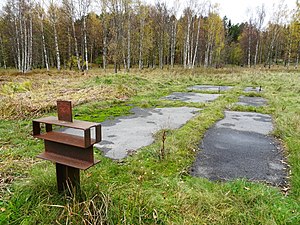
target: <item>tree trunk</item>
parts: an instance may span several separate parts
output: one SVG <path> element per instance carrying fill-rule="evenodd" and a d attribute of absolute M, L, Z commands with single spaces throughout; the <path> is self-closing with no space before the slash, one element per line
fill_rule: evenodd
<path fill-rule="evenodd" d="M 193 60 L 192 64 L 192 68 L 194 68 L 195 63 L 197 55 L 199 42 L 200 28 L 201 16 L 199 16 L 198 26 L 197 29 L 196 42 L 194 52 Z"/>
<path fill-rule="evenodd" d="M 256 67 L 258 54 L 259 47 L 260 37 L 260 33 L 258 30 L 258 36 L 255 50 L 254 63 L 254 69 Z"/>
<path fill-rule="evenodd" d="M 140 33 L 139 48 L 139 70 L 142 70 L 143 68 L 143 49 L 144 33 L 144 26 L 145 20 L 143 17 L 140 21 Z"/>
<path fill-rule="evenodd" d="M 192 66 L 193 54 L 194 46 L 193 48 L 194 42 L 194 25 L 193 18 L 191 18 L 192 29 L 191 30 L 191 35 L 190 46 L 189 53 L 188 64 L 189 70 Z"/>
<path fill-rule="evenodd" d="M 93 56 L 94 52 L 93 54 L 94 48 L 94 44 L 95 43 L 91 44 L 90 49 L 90 62 L 93 63 L 94 57 Z"/>
<path fill-rule="evenodd" d="M 185 63 L 187 67 L 188 66 L 189 68 L 190 64 L 190 59 L 189 61 L 190 57 L 189 55 L 190 51 L 190 25 L 191 21 L 190 16 L 188 16 L 187 33 L 186 38 L 187 36 L 186 41 L 186 58 L 187 62 Z"/>
<path fill-rule="evenodd" d="M 24 66 L 25 68 L 25 60 L 24 62 L 25 56 L 24 40 L 23 27 L 23 19 L 21 13 L 20 14 L 19 22 L 20 26 L 20 35 L 21 49 L 21 53 L 20 51 L 21 55 L 21 72 L 24 73 L 25 73 Z"/>
<path fill-rule="evenodd" d="M 16 43 L 17 49 L 16 47 L 17 51 L 17 68 L 20 72 L 21 70 L 21 58 L 20 43 L 20 35 L 19 33 L 17 23 L 15 18 L 14 20 L 15 29 L 16 35 Z"/>
<path fill-rule="evenodd" d="M 117 69 L 117 61 L 115 59 L 114 64 L 114 71 L 116 74 L 118 70 Z"/>
<path fill-rule="evenodd" d="M 183 67 L 186 68 L 187 66 L 187 41 L 186 43 L 187 35 L 184 41 L 183 50 Z"/>
<path fill-rule="evenodd" d="M 76 56 L 78 69 L 81 70 L 80 60 L 79 56 L 78 47 L 77 38 L 76 36 L 75 25 L 72 17 L 72 25 L 73 35 L 75 48 L 75 52 Z"/>
<path fill-rule="evenodd" d="M 28 67 L 27 65 L 28 70 L 31 70 L 32 68 L 32 59 L 33 43 L 33 35 L 32 20 L 32 16 L 30 15 L 29 36 L 29 40 L 28 55 Z"/>
<path fill-rule="evenodd" d="M 70 61 L 72 56 L 71 49 L 72 49 L 71 44 L 71 35 L 69 27 L 68 27 L 67 31 L 68 29 L 68 58 Z"/>
<path fill-rule="evenodd" d="M 105 72 L 106 70 L 106 65 L 107 49 L 107 38 L 106 29 L 104 30 L 103 45 L 103 68 Z"/>
<path fill-rule="evenodd" d="M 57 69 L 59 70 L 61 69 L 60 60 L 60 54 L 58 42 L 58 37 L 56 28 L 56 24 L 55 22 L 53 23 L 54 35 L 55 47 L 56 53 Z"/>
<path fill-rule="evenodd" d="M 6 64 L 6 55 L 5 57 L 3 42 L 2 37 L 0 37 L 1 52 L 3 64 L 4 69 L 6 69 L 7 65 Z"/>
<path fill-rule="evenodd" d="M 47 54 L 45 39 L 44 32 L 43 20 L 43 16 L 41 16 L 41 23 L 40 21 L 41 29 L 42 40 L 43 50 L 45 63 L 47 71 L 49 71 L 48 57 Z"/>
<path fill-rule="evenodd" d="M 161 33 L 159 48 L 159 65 L 160 69 L 163 69 L 163 36 Z"/>
<path fill-rule="evenodd" d="M 128 23 L 127 42 L 127 71 L 129 72 L 131 64 L 131 20 L 130 22 L 131 18 L 130 13 L 129 14 Z"/>
<path fill-rule="evenodd" d="M 206 46 L 205 57 L 204 62 L 204 66 L 207 68 L 209 65 L 210 52 L 211 48 L 210 46 L 211 44 L 209 39 L 208 42 Z"/>
<path fill-rule="evenodd" d="M 177 26 L 177 22 L 175 18 L 172 24 L 171 41 L 171 60 L 170 58 L 171 64 L 171 68 L 174 68 L 175 56 L 176 44 L 176 40 Z"/>
<path fill-rule="evenodd" d="M 25 19 L 23 20 L 24 26 L 24 72 L 27 72 L 28 70 L 27 66 L 28 64 L 28 37 L 27 30 L 26 21 Z"/>
<path fill-rule="evenodd" d="M 251 23 L 250 26 L 248 29 L 249 29 L 248 36 L 248 68 L 252 67 L 251 66 Z"/>
<path fill-rule="evenodd" d="M 289 69 L 290 63 L 291 53 L 292 45 L 291 34 L 291 30 L 289 33 L 289 39 L 288 37 L 289 43 L 288 54 L 287 65 L 287 69 Z"/>
<path fill-rule="evenodd" d="M 86 17 L 84 14 L 83 21 L 84 37 L 84 44 L 85 58 L 85 62 L 86 64 L 85 67 L 88 72 L 89 67 L 88 66 L 88 53 L 87 40 L 87 36 L 86 21 Z"/>

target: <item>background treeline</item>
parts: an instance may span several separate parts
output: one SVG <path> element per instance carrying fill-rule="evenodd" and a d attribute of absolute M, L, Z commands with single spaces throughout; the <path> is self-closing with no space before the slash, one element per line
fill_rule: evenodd
<path fill-rule="evenodd" d="M 128 70 L 133 67 L 141 69 L 146 67 L 155 68 L 173 67 L 179 65 L 185 68 L 192 68 L 200 66 L 209 67 L 221 67 L 227 64 L 231 64 L 248 67 L 259 65 L 270 67 L 275 64 L 298 68 L 300 49 L 300 5 L 297 0 L 296 7 L 293 11 L 289 11 L 284 3 L 274 7 L 266 22 L 266 11 L 263 5 L 255 8 L 247 13 L 249 20 L 240 24 L 233 24 L 227 17 L 221 18 L 218 11 L 218 6 L 210 3 L 190 0 L 182 11 L 175 3 L 170 6 L 165 3 L 147 4 L 138 0 L 64 0 L 60 1 L 48 0 L 43 1 L 27 0 L 8 0 L 0 15 L 0 66 L 6 68 L 16 68 L 24 73 L 35 68 L 48 68 L 88 70 L 92 67 L 99 67 L 106 69 L 109 65 L 113 65 L 116 73 L 120 68 Z"/>

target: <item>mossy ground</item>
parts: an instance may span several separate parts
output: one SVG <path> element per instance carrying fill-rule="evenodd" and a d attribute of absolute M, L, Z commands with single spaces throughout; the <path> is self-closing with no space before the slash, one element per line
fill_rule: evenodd
<path fill-rule="evenodd" d="M 1 76 L 2 94 L 0 98 L 6 102 L 11 102 L 10 108 L 0 104 L 3 118 L 0 122 L 0 224 L 162 224 L 300 224 L 300 218 L 300 102 L 299 98 L 300 88 L 300 73 L 296 71 L 274 70 L 243 70 L 232 68 L 231 69 L 159 70 L 115 74 L 98 71 L 90 71 L 88 75 L 73 73 L 69 74 L 39 71 L 27 76 L 21 76 L 7 72 Z M 136 154 L 122 161 L 113 161 L 102 156 L 100 150 L 95 150 L 96 156 L 101 162 L 88 170 L 81 172 L 81 195 L 69 197 L 57 194 L 54 164 L 34 158 L 43 148 L 43 142 L 31 138 L 31 118 L 48 114 L 54 114 L 55 98 L 64 96 L 64 93 L 72 93 L 66 96 L 75 102 L 74 115 L 76 119 L 100 122 L 113 117 L 129 114 L 132 107 L 190 106 L 204 108 L 201 112 L 180 129 L 167 132 L 165 146 L 167 154 L 165 160 L 160 160 L 159 153 L 162 142 L 161 134 L 157 133 L 155 143 L 142 149 Z M 225 183 L 211 182 L 202 178 L 191 177 L 188 172 L 197 152 L 199 142 L 207 129 L 224 116 L 223 110 L 245 110 L 272 114 L 275 126 L 274 135 L 283 141 L 286 157 L 291 169 L 290 174 L 290 190 L 284 191 L 277 187 L 272 187 L 262 183 L 254 183 L 244 180 L 237 180 Z M 164 101 L 159 98 L 176 91 L 186 91 L 186 87 L 197 84 L 232 85 L 236 87 L 212 103 L 205 104 Z M 261 86 L 264 90 L 260 95 L 269 101 L 269 106 L 257 108 L 237 106 L 233 104 L 246 86 Z M 18 105 L 23 99 L 26 103 L 26 113 Z M 59 82 L 63 75 L 64 83 Z M 48 93 L 52 93 L 50 102 Z"/>

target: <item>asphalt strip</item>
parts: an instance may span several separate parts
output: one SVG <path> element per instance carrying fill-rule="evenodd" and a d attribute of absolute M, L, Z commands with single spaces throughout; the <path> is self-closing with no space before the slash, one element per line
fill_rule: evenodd
<path fill-rule="evenodd" d="M 131 110 L 132 115 L 118 117 L 112 120 L 108 120 L 101 123 L 102 127 L 102 141 L 93 146 L 104 152 L 105 156 L 112 159 L 119 160 L 124 158 L 143 147 L 151 144 L 155 141 L 153 135 L 160 130 L 165 129 L 175 129 L 179 128 L 196 115 L 202 109 L 191 107 L 171 107 L 167 108 L 159 108 L 149 109 L 135 108 Z M 64 132 L 75 135 L 82 136 L 83 131 L 69 128 L 64 130 Z M 90 136 L 94 136 L 93 129 Z"/>
<path fill-rule="evenodd" d="M 286 166 L 283 162 L 282 148 L 276 139 L 269 134 L 273 129 L 272 120 L 269 115 L 249 112 L 241 112 L 225 111 L 225 118 L 219 121 L 207 131 L 200 146 L 200 151 L 191 169 L 191 175 L 196 176 L 203 177 L 213 181 L 225 181 L 243 178 L 253 181 L 262 181 L 277 186 L 285 186 L 286 182 L 287 170 Z"/>

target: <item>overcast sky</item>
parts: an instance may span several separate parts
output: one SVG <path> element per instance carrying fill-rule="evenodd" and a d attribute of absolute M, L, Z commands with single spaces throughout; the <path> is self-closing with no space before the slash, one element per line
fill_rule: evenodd
<path fill-rule="evenodd" d="M 272 11 L 272 8 L 273 4 L 277 4 L 281 2 L 285 2 L 287 5 L 289 9 L 291 9 L 295 8 L 296 3 L 296 0 L 211 0 L 212 3 L 218 3 L 219 5 L 219 12 L 221 16 L 222 17 L 227 16 L 234 23 L 240 23 L 246 21 L 248 17 L 247 12 L 251 7 L 254 11 L 257 6 L 262 6 L 260 5 L 264 4 L 267 11 L 267 15 Z M 168 6 L 172 5 L 172 2 L 177 1 L 178 1 L 180 6 L 184 8 L 185 4 L 190 0 L 159 0 L 161 2 L 166 2 Z M 154 3 L 158 1 L 158 0 L 143 0 L 146 2 L 150 3 Z M 5 4 L 6 0 L 0 0 L 0 5 L 1 9 L 4 4 Z M 204 0 L 194 0 L 198 2 L 202 2 Z M 267 17 L 266 20 L 269 20 L 268 15 Z M 41 0 L 36 0 L 37 2 Z M 46 1 L 48 0 L 43 0 Z"/>
<path fill-rule="evenodd" d="M 257 6 L 262 6 L 263 3 L 267 12 L 270 15 L 271 12 L 274 4 L 278 4 L 284 2 L 285 2 L 290 10 L 295 8 L 296 4 L 296 0 L 243 0 L 212 0 L 212 2 L 215 2 L 220 4 L 220 13 L 222 17 L 226 15 L 228 18 L 232 20 L 232 22 L 237 23 L 243 22 L 247 20 L 248 16 L 247 15 L 247 10 L 252 8 L 254 11 Z"/>
<path fill-rule="evenodd" d="M 226 15 L 233 23 L 240 23 L 248 20 L 248 16 L 247 12 L 249 8 L 255 11 L 256 7 L 264 5 L 267 12 L 267 16 L 266 20 L 268 20 L 274 4 L 277 5 L 283 2 L 287 5 L 289 9 L 294 9 L 296 5 L 296 0 L 210 0 L 211 3 L 218 3 L 219 5 L 219 11 L 220 15 L 222 18 Z M 177 1 L 182 9 L 182 7 L 184 7 L 189 0 L 143 0 L 150 3 L 154 3 L 158 1 L 167 3 L 167 5 L 172 5 L 172 3 Z M 193 0 L 200 3 L 206 0 Z"/>

